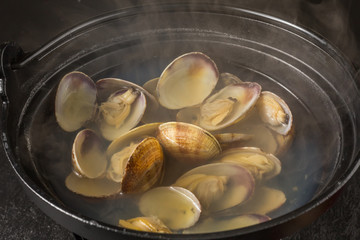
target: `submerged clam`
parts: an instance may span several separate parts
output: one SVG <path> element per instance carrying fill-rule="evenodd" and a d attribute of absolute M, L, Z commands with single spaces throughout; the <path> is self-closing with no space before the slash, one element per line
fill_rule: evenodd
<path fill-rule="evenodd" d="M 220 158 L 220 162 L 225 162 L 238 164 L 243 167 L 249 170 L 253 175 L 255 179 L 259 181 L 263 179 L 267 180 L 277 175 L 281 172 L 281 164 L 280 160 L 273 155 L 268 153 L 263 152 L 261 149 L 253 147 L 243 147 L 241 148 L 233 148 L 223 152 Z"/>
<path fill-rule="evenodd" d="M 184 231 L 184 233 L 189 234 L 202 233 L 215 232 L 231 230 L 250 226 L 271 220 L 271 218 L 265 215 L 255 214 L 245 214 L 239 216 L 227 218 L 218 218 L 210 217 L 203 220 L 193 227 Z"/>
<path fill-rule="evenodd" d="M 130 219 L 125 220 L 121 219 L 119 221 L 119 226 L 122 227 L 134 230 L 141 231 L 151 232 L 162 233 L 172 233 L 170 229 L 158 218 L 153 216 L 149 217 L 138 217 Z"/>
<path fill-rule="evenodd" d="M 201 211 L 201 207 L 199 201 L 195 196 L 195 195 L 188 190 L 180 187 L 170 186 L 172 187 L 160 187 L 154 188 L 143 194 L 139 202 L 139 209 L 142 214 L 146 216 L 153 216 L 158 218 L 168 227 L 173 230 L 176 230 L 188 228 L 194 225 L 198 220 L 200 216 Z"/>
<path fill-rule="evenodd" d="M 107 177 L 112 181 L 121 183 L 121 189 L 123 193 L 129 193 L 146 191 L 156 184 L 161 179 L 162 175 L 164 159 L 162 149 L 158 141 L 152 137 L 148 137 L 138 143 L 131 142 L 128 146 L 120 149 L 110 156 L 110 165 L 107 172 Z"/>
<path fill-rule="evenodd" d="M 74 141 L 72 149 L 72 157 L 73 169 L 77 174 L 87 178 L 97 178 L 104 175 L 107 167 L 107 160 L 105 152 L 105 147 L 102 139 L 93 131 L 89 129 L 84 129 L 77 134 Z"/>
<path fill-rule="evenodd" d="M 208 161 L 216 156 L 221 152 L 221 148 L 218 142 L 214 136 L 205 130 L 199 127 L 192 124 L 185 123 L 179 122 L 168 122 L 160 125 L 158 130 L 157 137 L 166 152 L 172 157 L 182 162 L 186 163 L 195 164 L 199 164 Z"/>
<path fill-rule="evenodd" d="M 113 196 L 121 192 L 121 185 L 106 178 L 101 178 L 91 179 L 77 176 L 76 174 L 72 172 L 67 177 L 65 181 L 66 187 L 71 191 L 75 193 L 86 197 L 97 198 L 103 198 Z"/>
<path fill-rule="evenodd" d="M 85 74 L 80 72 L 75 71 L 67 74 L 62 78 L 57 89 L 55 101 L 55 113 L 56 119 L 61 128 L 66 131 L 69 132 L 75 131 L 82 127 L 86 122 L 92 118 L 95 112 L 96 106 L 96 102 L 97 90 L 95 84 L 91 78 Z"/>
<path fill-rule="evenodd" d="M 252 139 L 252 135 L 248 134 L 238 133 L 217 133 L 219 134 L 214 134 L 214 136 L 218 141 L 220 143 L 222 150 L 223 150 L 236 147 L 241 147 L 245 146 L 248 141 Z"/>
<path fill-rule="evenodd" d="M 251 82 L 244 82 L 237 84 L 229 85 L 225 87 L 205 100 L 200 107 L 200 111 L 199 120 L 198 124 L 205 129 L 211 131 L 221 129 L 233 124 L 237 122 L 242 119 L 249 110 L 254 106 L 260 95 L 261 90 L 261 86 L 259 84 Z"/>
<path fill-rule="evenodd" d="M 257 108 L 260 116 L 263 122 L 267 124 L 271 129 L 278 133 L 282 135 L 287 135 L 292 127 L 293 118 L 290 109 L 283 99 L 271 92 L 265 91 L 262 92 L 257 104 Z"/>
<path fill-rule="evenodd" d="M 181 108 L 194 106 L 202 103 L 205 98 L 209 96 L 217 84 L 219 73 L 216 65 L 209 57 L 202 53 L 198 52 L 192 52 L 180 56 L 171 62 L 162 73 L 160 77 L 156 88 L 157 96 L 160 104 L 166 108 L 171 109 L 181 109 Z"/>
<path fill-rule="evenodd" d="M 255 186 L 255 182 L 253 177 L 248 170 L 238 165 L 229 163 L 214 163 L 210 164 L 204 165 L 195 168 L 187 172 L 179 178 L 173 185 L 185 188 L 194 193 L 199 200 L 203 209 L 209 212 L 214 212 L 219 211 L 239 205 L 250 199 L 254 191 Z"/>

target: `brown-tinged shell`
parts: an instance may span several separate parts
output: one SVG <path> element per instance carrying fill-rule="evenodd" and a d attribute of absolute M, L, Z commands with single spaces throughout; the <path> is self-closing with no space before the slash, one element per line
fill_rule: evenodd
<path fill-rule="evenodd" d="M 157 135 L 157 138 L 163 147 L 167 154 L 176 159 L 182 162 L 185 162 L 191 164 L 198 164 L 206 162 L 218 155 L 221 151 L 220 145 L 214 136 L 205 130 L 195 125 L 187 123 L 177 122 L 168 122 L 160 125 Z"/>
<path fill-rule="evenodd" d="M 72 152 L 72 160 L 73 170 L 78 174 L 84 177 L 89 178 L 97 178 L 103 176 L 107 168 L 107 160 L 105 152 L 105 147 L 102 139 L 93 131 L 89 129 L 84 129 L 77 134 L 73 143 Z"/>
<path fill-rule="evenodd" d="M 67 74 L 62 78 L 57 89 L 55 100 L 55 113 L 56 119 L 61 128 L 66 131 L 69 132 L 75 131 L 82 127 L 88 121 L 92 118 L 95 112 L 96 106 L 96 100 L 97 90 L 95 84 L 91 78 L 84 73 L 75 71 Z"/>
<path fill-rule="evenodd" d="M 125 220 L 121 219 L 119 221 L 119 226 L 122 227 L 129 229 L 140 231 L 152 232 L 161 233 L 172 233 L 170 229 L 159 219 L 153 216 L 149 217 L 138 217 L 130 219 Z"/>
<path fill-rule="evenodd" d="M 156 90 L 159 103 L 166 108 L 171 109 L 181 109 L 181 108 L 194 106 L 202 103 L 205 98 L 208 97 L 215 87 L 217 83 L 219 75 L 218 70 L 216 65 L 209 57 L 202 53 L 198 52 L 190 52 L 178 57 L 167 66 L 162 73 L 159 79 Z"/>
<path fill-rule="evenodd" d="M 141 192 L 145 191 L 149 189 L 155 185 L 161 179 L 163 168 L 164 158 L 162 149 L 159 143 L 156 139 L 152 137 L 148 137 L 138 144 L 127 163 L 124 176 L 122 180 L 122 192 L 126 193 Z"/>

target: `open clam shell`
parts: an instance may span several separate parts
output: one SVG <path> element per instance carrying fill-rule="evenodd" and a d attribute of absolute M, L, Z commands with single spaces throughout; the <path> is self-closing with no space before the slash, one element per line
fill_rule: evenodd
<path fill-rule="evenodd" d="M 84 73 L 75 71 L 67 74 L 62 78 L 57 89 L 55 101 L 55 113 L 56 119 L 61 128 L 66 131 L 69 132 L 75 131 L 82 127 L 86 122 L 92 118 L 95 112 L 96 107 L 96 103 L 97 91 L 95 84 L 91 78 Z"/>
<path fill-rule="evenodd" d="M 259 97 L 261 92 L 261 87 L 259 84 L 252 82 L 245 82 L 237 84 L 229 85 L 225 87 L 205 100 L 200 107 L 199 126 L 207 130 L 212 131 L 224 128 L 237 122 L 243 118 L 249 110 L 253 108 Z"/>
<path fill-rule="evenodd" d="M 98 91 L 99 99 L 102 102 L 100 106 L 100 117 L 99 123 L 101 132 L 104 138 L 111 141 L 125 133 L 137 125 L 143 117 L 146 111 L 152 109 L 149 106 L 157 108 L 158 106 L 152 95 L 137 85 L 124 80 L 112 78 L 105 79 L 102 79 L 96 82 Z"/>
<path fill-rule="evenodd" d="M 192 164 L 198 164 L 203 163 L 210 160 L 216 156 L 222 151 L 220 145 L 214 136 L 205 130 L 195 125 L 187 123 L 177 122 L 168 122 L 162 124 L 158 127 L 159 129 L 157 134 L 157 138 L 161 144 L 168 155 L 176 159 L 181 162 Z"/>
<path fill-rule="evenodd" d="M 67 177 L 65 182 L 66 187 L 71 191 L 75 193 L 86 197 L 97 198 L 102 198 L 114 196 L 121 192 L 121 185 L 106 178 L 101 178 L 91 179 L 77 176 L 76 174 L 72 172 Z"/>
<path fill-rule="evenodd" d="M 263 152 L 261 149 L 253 147 L 244 147 L 240 148 L 234 148 L 224 151 L 220 157 L 220 162 L 225 162 L 238 164 L 243 167 L 249 170 L 253 175 L 256 180 L 261 181 L 262 179 L 266 180 L 271 178 L 277 175 L 281 172 L 281 163 L 279 159 L 273 155 L 268 153 Z"/>
<path fill-rule="evenodd" d="M 198 52 L 191 52 L 178 57 L 167 66 L 162 73 L 159 79 L 156 90 L 159 103 L 166 108 L 171 109 L 181 109 L 181 108 L 194 106 L 202 103 L 205 98 L 208 97 L 215 87 L 217 83 L 219 75 L 218 70 L 216 65 L 209 57 L 202 53 Z"/>
<path fill-rule="evenodd" d="M 255 214 L 246 214 L 238 216 L 227 218 L 213 218 L 211 217 L 204 219 L 192 228 L 184 230 L 184 233 L 189 234 L 202 233 L 215 232 L 231 230 L 235 229 L 242 228 L 261 223 L 267 221 L 271 220 L 271 218 L 265 215 Z"/>
<path fill-rule="evenodd" d="M 201 210 L 201 206 L 199 200 L 195 196 L 195 195 L 186 189 L 179 187 L 172 186 L 168 187 L 160 187 L 154 188 L 143 194 L 139 202 L 139 209 L 142 214 L 146 216 L 154 216 L 160 219 L 165 225 L 171 229 L 176 230 L 188 228 L 194 225 L 198 220 L 200 216 Z"/>
<path fill-rule="evenodd" d="M 105 152 L 105 147 L 102 139 L 93 131 L 89 129 L 84 129 L 77 134 L 74 141 L 72 149 L 72 158 L 73 170 L 78 174 L 84 177 L 89 178 L 97 178 L 102 176 L 105 174 L 108 164 Z"/>
<path fill-rule="evenodd" d="M 277 95 L 273 93 L 268 91 L 263 91 L 257 103 L 257 108 L 260 116 L 263 122 L 267 124 L 271 129 L 278 133 L 282 135 L 287 135 L 290 131 L 292 127 L 293 121 L 293 117 L 290 109 L 286 102 Z"/>
<path fill-rule="evenodd" d="M 158 141 L 152 137 L 147 137 L 139 143 L 130 143 L 130 145 L 121 149 L 116 153 L 111 156 L 111 162 L 107 174 L 108 178 L 116 182 L 121 182 L 121 189 L 123 193 L 133 193 L 146 191 L 159 182 L 162 176 L 163 172 L 164 158 L 162 148 Z"/>
<path fill-rule="evenodd" d="M 177 180 L 173 185 L 185 188 L 194 193 L 199 200 L 203 209 L 208 212 L 215 212 L 230 208 L 246 202 L 253 194 L 255 186 L 254 178 L 248 170 L 236 164 L 228 163 L 211 163 L 194 168 L 187 172 L 179 178 Z"/>
<path fill-rule="evenodd" d="M 157 217 L 151 216 L 149 217 L 138 217 L 130 219 L 125 220 L 121 219 L 119 221 L 119 226 L 134 230 L 141 231 L 151 232 L 164 233 L 172 233 L 170 229 L 159 219 Z"/>

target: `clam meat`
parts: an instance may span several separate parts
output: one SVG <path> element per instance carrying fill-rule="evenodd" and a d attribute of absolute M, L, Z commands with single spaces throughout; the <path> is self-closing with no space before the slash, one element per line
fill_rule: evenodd
<path fill-rule="evenodd" d="M 266 91 L 262 92 L 257 104 L 257 108 L 260 116 L 263 122 L 267 124 L 271 129 L 282 135 L 287 135 L 292 127 L 293 118 L 290 109 L 284 100 L 272 92 Z"/>
<path fill-rule="evenodd" d="M 261 86 L 259 84 L 252 82 L 245 82 L 237 84 L 229 85 L 225 87 L 205 100 L 201 105 L 200 108 L 199 126 L 207 130 L 212 131 L 224 128 L 237 122 L 243 118 L 249 110 L 251 110 L 255 105 L 260 95 L 261 90 Z"/>
<path fill-rule="evenodd" d="M 238 164 L 243 167 L 249 170 L 257 181 L 261 181 L 263 179 L 267 180 L 277 175 L 281 172 L 281 164 L 280 160 L 273 155 L 263 152 L 261 149 L 253 147 L 244 147 L 240 148 L 232 148 L 225 151 L 221 154 L 219 162 L 225 162 Z"/>

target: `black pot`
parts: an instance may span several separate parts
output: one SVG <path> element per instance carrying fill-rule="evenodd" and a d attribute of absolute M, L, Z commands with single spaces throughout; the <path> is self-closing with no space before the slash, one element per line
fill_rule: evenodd
<path fill-rule="evenodd" d="M 46 214 L 71 231 L 89 239 L 133 239 L 137 238 L 170 239 L 278 239 L 291 233 L 312 222 L 330 206 L 340 190 L 360 165 L 359 159 L 360 97 L 358 84 L 355 80 L 355 70 L 343 56 L 323 39 L 297 26 L 276 18 L 248 10 L 219 5 L 215 7 L 204 3 L 189 6 L 185 2 L 176 4 L 161 4 L 125 9 L 90 20 L 65 32 L 34 52 L 26 54 L 14 43 L 2 44 L 1 59 L 0 91 L 2 99 L 2 110 L 1 127 L 3 147 L 27 194 Z M 283 97 L 293 110 L 296 136 L 290 152 L 283 159 L 283 172 L 274 183 L 283 182 L 288 200 L 281 212 L 277 212 L 270 221 L 246 228 L 222 232 L 197 235 L 166 235 L 133 231 L 113 226 L 106 220 L 99 220 L 98 216 L 86 207 L 97 206 L 98 201 L 76 198 L 64 188 L 64 176 L 71 171 L 70 161 L 62 161 L 67 158 L 74 134 L 64 134 L 56 123 L 53 110 L 54 92 L 61 77 L 71 71 L 76 70 L 84 72 L 96 80 L 105 77 L 117 77 L 141 84 L 150 79 L 158 76 L 170 61 L 184 52 L 201 51 L 210 56 L 217 64 L 220 71 L 233 73 L 246 81 L 255 81 L 261 84 L 264 90 L 272 91 Z"/>

